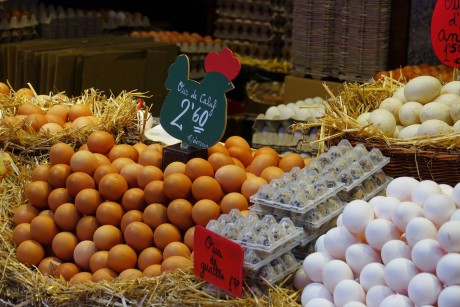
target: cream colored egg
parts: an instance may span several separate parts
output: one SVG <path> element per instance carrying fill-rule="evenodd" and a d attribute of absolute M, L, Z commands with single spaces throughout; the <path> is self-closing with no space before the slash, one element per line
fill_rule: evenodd
<path fill-rule="evenodd" d="M 451 133 L 453 128 L 443 121 L 436 119 L 431 119 L 422 123 L 419 128 L 417 134 L 419 136 L 434 136 Z"/>
<path fill-rule="evenodd" d="M 440 94 L 446 94 L 448 93 L 460 95 L 460 81 L 455 80 L 447 83 L 444 85 L 442 87 Z"/>
<path fill-rule="evenodd" d="M 362 126 L 366 126 L 369 125 L 369 117 L 371 113 L 372 112 L 365 112 L 361 114 L 360 114 L 357 119 L 358 123 Z"/>
<path fill-rule="evenodd" d="M 450 115 L 454 123 L 460 120 L 460 103 L 456 103 L 450 106 Z"/>
<path fill-rule="evenodd" d="M 442 86 L 441 82 L 436 78 L 432 76 L 419 76 L 412 79 L 405 85 L 404 90 L 404 95 L 408 101 L 415 101 L 425 104 L 431 101 L 436 98 L 440 94 Z"/>
<path fill-rule="evenodd" d="M 452 127 L 452 130 L 455 132 L 460 132 L 460 120 L 457 120 Z"/>
<path fill-rule="evenodd" d="M 428 120 L 437 119 L 442 121 L 448 124 L 448 125 L 452 125 L 453 123 L 450 113 L 450 107 L 447 105 L 440 102 L 430 102 L 426 104 L 425 104 L 420 111 L 419 116 L 422 123 L 426 122 Z"/>
<path fill-rule="evenodd" d="M 419 114 L 423 107 L 423 105 L 417 102 L 411 101 L 402 105 L 399 109 L 398 113 L 398 117 L 403 126 L 407 126 L 405 127 L 415 124 L 419 124 L 421 123 L 420 119 Z"/>
<path fill-rule="evenodd" d="M 404 95 L 404 87 L 402 87 L 398 88 L 393 94 L 392 97 L 396 98 L 404 102 L 405 103 L 407 103 L 407 100 L 405 96 Z"/>
<path fill-rule="evenodd" d="M 460 102 L 460 98 L 459 94 L 445 93 L 447 94 L 442 94 L 435 99 L 434 102 L 439 102 L 447 105 L 449 108 L 456 104 L 459 104 Z"/>
<path fill-rule="evenodd" d="M 369 117 L 369 121 L 375 126 L 379 128 L 385 135 L 390 137 L 393 136 L 396 126 L 396 120 L 392 113 L 389 111 L 385 109 L 377 109 L 373 111 L 372 111 Z"/>
<path fill-rule="evenodd" d="M 400 130 L 398 136 L 399 139 L 404 139 L 416 137 L 418 133 L 418 130 L 420 126 L 420 124 L 414 124 L 409 126 L 408 126 Z"/>
<path fill-rule="evenodd" d="M 381 102 L 379 106 L 380 109 L 385 109 L 391 112 L 395 118 L 397 123 L 400 123 L 399 116 L 399 111 L 402 106 L 404 102 L 397 98 L 393 97 L 388 97 L 390 98 L 387 98 L 382 101 Z"/>

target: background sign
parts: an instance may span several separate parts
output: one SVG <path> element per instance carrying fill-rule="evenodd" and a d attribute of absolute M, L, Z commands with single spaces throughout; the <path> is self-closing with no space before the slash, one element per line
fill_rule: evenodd
<path fill-rule="evenodd" d="M 434 51 L 439 60 L 446 65 L 453 67 L 460 67 L 460 1 L 446 0 L 439 0 L 436 5 L 433 13 L 431 25 L 431 38 Z"/>
<path fill-rule="evenodd" d="M 244 252 L 242 247 L 238 244 L 201 226 L 197 225 L 195 229 L 194 238 L 194 269 L 195 275 L 212 284 L 217 286 L 226 292 L 240 298 L 242 294 L 243 278 L 243 268 Z"/>

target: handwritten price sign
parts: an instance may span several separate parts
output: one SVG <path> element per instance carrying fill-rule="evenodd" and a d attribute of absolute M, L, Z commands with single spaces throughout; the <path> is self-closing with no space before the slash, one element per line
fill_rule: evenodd
<path fill-rule="evenodd" d="M 194 270 L 195 274 L 204 280 L 219 287 L 226 292 L 240 298 L 242 294 L 243 278 L 243 267 L 244 253 L 242 247 L 238 244 L 199 225 L 195 227 L 194 240 Z"/>
<path fill-rule="evenodd" d="M 454 67 L 460 67 L 460 0 L 439 0 L 436 5 L 433 13 L 431 25 L 431 38 L 434 51 L 439 60 L 446 65 Z"/>

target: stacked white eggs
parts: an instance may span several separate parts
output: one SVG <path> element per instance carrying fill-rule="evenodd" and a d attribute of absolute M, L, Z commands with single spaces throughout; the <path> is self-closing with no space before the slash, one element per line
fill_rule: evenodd
<path fill-rule="evenodd" d="M 367 112 L 360 115 L 357 120 L 360 124 L 364 126 L 370 123 L 380 128 L 386 136 L 398 138 L 402 139 L 420 136 L 431 136 L 445 134 L 460 131 L 460 81 L 452 81 L 443 85 L 437 78 L 430 76 L 420 76 L 411 80 L 405 85 L 394 92 L 393 96 L 385 99 L 381 102 L 379 108 L 371 112 Z"/>
<path fill-rule="evenodd" d="M 319 237 L 315 245 L 315 252 L 308 255 L 303 262 L 303 267 L 295 274 L 294 285 L 299 289 L 303 289 L 301 300 L 303 307 L 330 306 L 347 307 L 366 306 L 373 307 L 402 306 L 432 306 L 445 307 L 460 306 L 460 183 L 453 187 L 428 180 L 418 181 L 409 177 L 400 177 L 391 181 L 387 187 L 386 196 L 377 196 L 368 201 L 354 200 L 347 205 L 337 221 L 338 225 Z"/>
<path fill-rule="evenodd" d="M 296 102 L 292 102 L 287 104 L 280 104 L 276 106 L 272 106 L 267 109 L 264 115 L 264 118 L 270 120 L 282 120 L 293 119 L 301 121 L 317 121 L 318 118 L 324 116 L 325 112 L 324 104 L 325 102 L 323 98 L 318 96 L 313 98 L 307 98 Z"/>

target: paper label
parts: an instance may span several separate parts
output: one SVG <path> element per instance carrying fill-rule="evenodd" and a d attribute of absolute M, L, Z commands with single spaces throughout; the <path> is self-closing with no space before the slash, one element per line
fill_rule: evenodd
<path fill-rule="evenodd" d="M 439 0 L 436 5 L 433 13 L 431 25 L 431 38 L 434 51 L 439 60 L 446 65 L 453 67 L 460 67 L 460 1 L 444 0 Z"/>

